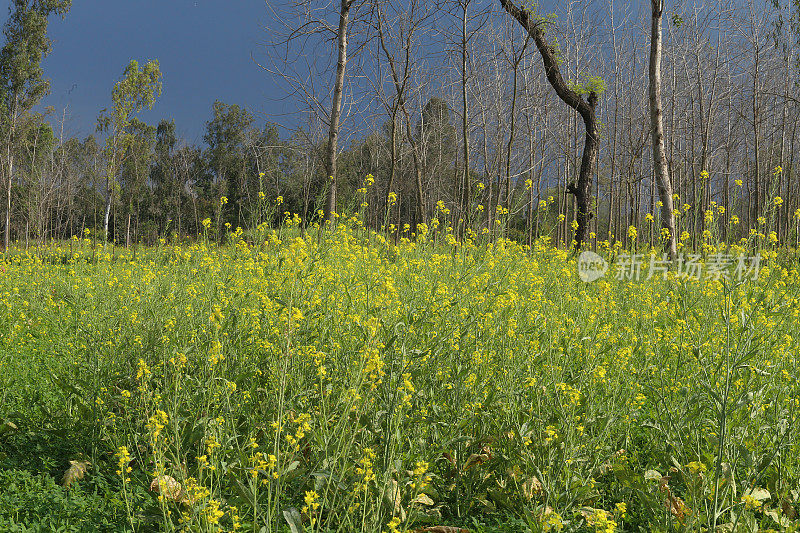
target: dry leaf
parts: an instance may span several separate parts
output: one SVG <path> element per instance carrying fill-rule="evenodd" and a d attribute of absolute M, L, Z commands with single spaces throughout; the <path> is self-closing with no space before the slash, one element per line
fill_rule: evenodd
<path fill-rule="evenodd" d="M 62 486 L 65 488 L 69 488 L 73 483 L 82 479 L 92 464 L 88 461 L 80 461 L 70 460 L 70 466 L 64 474 L 62 480 Z"/>
<path fill-rule="evenodd" d="M 691 514 L 691 510 L 687 507 L 684 501 L 679 497 L 675 497 L 668 493 L 668 499 L 664 502 L 667 508 L 682 524 L 687 515 Z"/>
<path fill-rule="evenodd" d="M 413 504 L 419 504 L 429 506 L 433 506 L 435 502 L 426 494 L 422 493 L 415 498 L 410 502 Z"/>
<path fill-rule="evenodd" d="M 661 478 L 658 486 L 658 490 L 666 493 L 665 507 L 682 523 L 687 515 L 691 514 L 691 509 L 688 508 L 683 500 L 679 497 L 674 497 L 668 484 L 671 478 L 668 474 Z"/>
<path fill-rule="evenodd" d="M 532 500 L 536 496 L 543 492 L 543 487 L 540 481 L 536 476 L 532 476 L 523 483 L 522 487 L 523 493 L 528 500 Z"/>
<path fill-rule="evenodd" d="M 406 514 L 402 506 L 402 497 L 398 482 L 392 478 L 389 483 L 384 492 L 384 498 L 386 502 L 393 507 L 394 515 L 398 517 L 404 522 L 406 518 Z"/>
<path fill-rule="evenodd" d="M 172 477 L 167 475 L 163 475 L 153 479 L 150 485 L 150 491 L 163 496 L 165 499 L 178 502 L 186 500 L 186 497 L 182 490 L 182 485 Z"/>
<path fill-rule="evenodd" d="M 442 452 L 442 457 L 446 459 L 451 464 L 453 468 L 456 468 L 456 462 L 452 455 L 448 452 Z"/>
<path fill-rule="evenodd" d="M 482 464 L 490 459 L 490 455 L 481 453 L 483 454 L 471 454 L 467 460 L 464 466 L 465 471 L 474 466 Z"/>
<path fill-rule="evenodd" d="M 783 499 L 781 502 L 781 509 L 784 515 L 791 520 L 795 519 L 797 517 L 797 513 L 789 500 Z"/>
<path fill-rule="evenodd" d="M 601 476 L 605 475 L 607 473 L 613 469 L 613 464 L 609 461 L 607 461 L 603 463 L 598 467 L 598 475 Z"/>

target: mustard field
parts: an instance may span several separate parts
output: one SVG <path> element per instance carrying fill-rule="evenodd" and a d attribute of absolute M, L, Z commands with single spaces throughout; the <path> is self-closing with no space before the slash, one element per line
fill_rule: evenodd
<path fill-rule="evenodd" d="M 797 531 L 800 527 L 800 382 L 800 275 L 793 257 L 765 249 L 759 270 L 749 277 L 615 276 L 613 271 L 588 284 L 579 278 L 578 257 L 538 241 L 531 249 L 509 241 L 459 244 L 448 238 L 395 241 L 344 223 L 322 234 L 284 226 L 256 245 L 234 232 L 228 244 L 199 243 L 124 249 L 86 239 L 7 253 L 0 277 L 0 531 L 23 531 L 484 532 L 495 531 Z M 610 262 L 620 249 L 598 252 Z"/>

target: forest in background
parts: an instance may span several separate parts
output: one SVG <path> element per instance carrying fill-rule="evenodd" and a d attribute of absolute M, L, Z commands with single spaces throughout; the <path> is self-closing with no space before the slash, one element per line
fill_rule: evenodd
<path fill-rule="evenodd" d="M 62 127 L 68 111 L 35 107 L 48 88 L 40 63 L 52 45 L 46 35 L 48 21 L 58 14 L 69 24 L 69 0 L 14 1 L 5 28 L 1 63 L 3 195 L 9 241 L 46 241 L 103 229 L 107 212 L 109 239 L 126 244 L 199 235 L 206 219 L 217 236 L 227 227 L 247 231 L 297 212 L 305 225 L 337 213 L 363 211 L 368 226 L 411 233 L 417 224 L 434 218 L 460 236 L 507 235 L 528 243 L 545 234 L 561 245 L 571 242 L 578 207 L 569 191 L 579 173 L 585 132 L 580 115 L 561 101 L 550 85 L 531 34 L 498 3 L 454 0 L 431 3 L 346 0 L 332 4 L 298 1 L 265 6 L 275 24 L 263 51 L 264 80 L 301 112 L 300 126 L 259 121 L 259 111 L 217 101 L 211 110 L 201 146 L 178 138 L 173 121 L 145 124 L 136 114 L 157 99 L 161 82 L 156 61 L 125 70 L 120 80 L 108 80 L 114 106 L 98 116 L 98 132 L 85 138 L 67 138 Z M 719 238 L 731 242 L 747 236 L 751 227 L 777 242 L 795 245 L 800 237 L 800 184 L 794 172 L 798 141 L 798 6 L 794 0 L 714 0 L 664 5 L 662 88 L 666 159 L 677 213 L 676 232 L 688 246 L 702 244 L 710 211 Z M 590 241 L 655 242 L 659 239 L 659 199 L 653 161 L 648 86 L 651 17 L 648 7 L 610 0 L 560 3 L 552 14 L 529 5 L 525 12 L 540 17 L 566 83 L 578 95 L 596 94 L 598 132 L 588 220 Z M 337 70 L 342 14 L 346 8 L 347 69 Z M 332 173 L 328 153 L 334 128 L 338 136 Z M 336 190 L 331 210 L 325 205 L 333 185 Z"/>

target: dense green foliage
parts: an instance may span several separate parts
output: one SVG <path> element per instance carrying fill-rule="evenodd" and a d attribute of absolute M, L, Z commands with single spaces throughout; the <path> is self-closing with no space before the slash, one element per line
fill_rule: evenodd
<path fill-rule="evenodd" d="M 447 523 L 479 531 L 614 531 L 700 531 L 711 527 L 794 530 L 797 524 L 800 445 L 797 428 L 800 277 L 794 259 L 766 250 L 757 281 L 669 278 L 634 281 L 617 280 L 612 274 L 590 285 L 578 279 L 575 259 L 540 242 L 530 250 L 504 239 L 492 244 L 455 244 L 447 228 L 430 228 L 414 242 L 404 239 L 396 246 L 350 217 L 333 232 L 301 234 L 293 222 L 249 244 L 238 231 L 221 247 L 206 240 L 190 246 L 124 249 L 105 246 L 91 238 L 8 254 L 0 282 L 0 448 L 3 479 L 16 481 L 0 498 L 0 521 L 30 524 L 67 523 L 79 512 L 94 527 L 205 531 L 403 531 Z M 71 461 L 90 462 L 85 472 L 73 472 L 69 490 L 56 487 Z"/>

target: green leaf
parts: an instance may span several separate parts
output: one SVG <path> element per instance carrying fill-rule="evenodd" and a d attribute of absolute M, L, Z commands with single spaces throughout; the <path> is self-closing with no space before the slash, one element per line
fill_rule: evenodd
<path fill-rule="evenodd" d="M 281 475 L 285 475 L 295 470 L 299 465 L 299 461 L 295 460 L 286 467 L 281 474 Z"/>
<path fill-rule="evenodd" d="M 298 510 L 294 507 L 287 510 L 284 510 L 283 513 L 285 519 L 292 533 L 301 533 L 305 531 L 305 529 L 302 524 L 302 519 L 300 514 Z"/>

